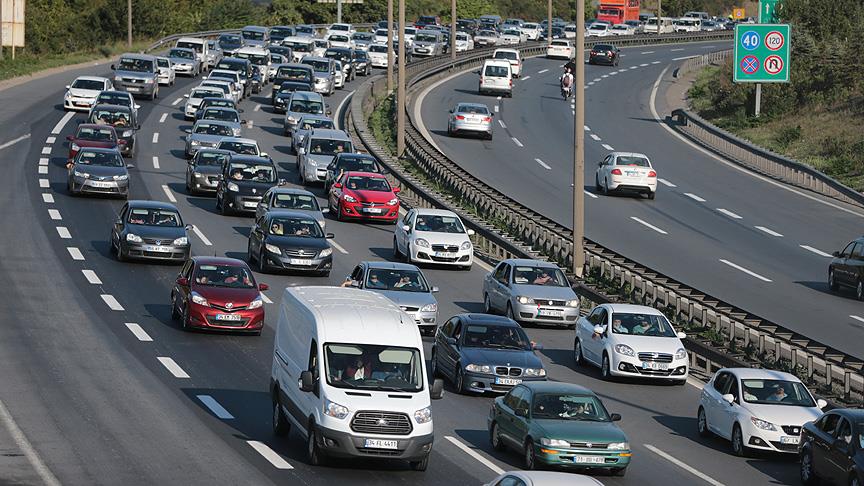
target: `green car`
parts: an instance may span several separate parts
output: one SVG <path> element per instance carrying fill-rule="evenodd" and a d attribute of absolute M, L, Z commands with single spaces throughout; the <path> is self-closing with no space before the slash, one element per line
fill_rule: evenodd
<path fill-rule="evenodd" d="M 490 412 L 488 423 L 491 443 L 494 449 L 501 451 L 509 446 L 524 453 L 525 469 L 529 470 L 544 466 L 558 466 L 583 469 L 604 469 L 618 476 L 624 476 L 632 454 L 626 434 L 614 423 L 622 418 L 619 414 L 609 414 L 598 397 L 590 390 L 578 385 L 556 382 L 524 382 L 510 390 L 505 396 L 496 398 Z"/>

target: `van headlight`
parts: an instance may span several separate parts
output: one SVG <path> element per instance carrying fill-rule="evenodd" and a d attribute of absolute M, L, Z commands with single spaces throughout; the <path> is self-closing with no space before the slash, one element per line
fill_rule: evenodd
<path fill-rule="evenodd" d="M 183 246 L 188 245 L 188 238 L 184 236 L 185 237 L 181 237 L 177 238 L 173 241 L 173 245 L 178 246 Z"/>
<path fill-rule="evenodd" d="M 431 421 L 432 417 L 431 410 L 427 407 L 423 408 L 414 412 L 414 419 L 416 423 L 421 424 L 427 423 Z"/>
<path fill-rule="evenodd" d="M 483 365 L 469 364 L 465 366 L 466 371 L 477 373 L 488 374 L 492 374 L 492 366 L 488 365 Z"/>
<path fill-rule="evenodd" d="M 132 233 L 127 233 L 126 238 L 127 242 L 138 243 L 142 243 L 143 241 L 141 237 Z"/>
<path fill-rule="evenodd" d="M 534 299 L 531 298 L 526 296 L 518 296 L 517 298 L 517 302 L 524 305 L 526 304 L 530 304 L 534 303 Z"/>
<path fill-rule="evenodd" d="M 560 447 L 569 448 L 570 444 L 568 441 L 559 439 L 554 439 L 543 437 L 541 440 L 541 445 L 548 447 Z"/>
<path fill-rule="evenodd" d="M 263 303 L 263 300 L 260 295 L 251 301 L 247 308 L 248 309 L 256 309 L 262 307 Z"/>
<path fill-rule="evenodd" d="M 460 250 L 470 250 L 472 247 L 472 245 L 470 241 L 466 241 L 462 243 L 460 247 Z"/>
<path fill-rule="evenodd" d="M 578 298 L 576 299 L 569 300 L 565 303 L 567 307 L 571 307 L 578 308 L 580 304 L 580 302 Z"/>
<path fill-rule="evenodd" d="M 541 368 L 525 368 L 523 371 L 524 376 L 535 377 L 545 377 L 546 373 L 545 369 Z"/>
<path fill-rule="evenodd" d="M 235 183 L 231 182 L 227 184 L 227 187 L 228 191 L 238 192 L 239 190 L 239 186 Z"/>
<path fill-rule="evenodd" d="M 636 355 L 634 350 L 629 346 L 624 344 L 619 344 L 614 347 L 616 352 L 623 355 L 630 356 L 632 357 Z"/>
<path fill-rule="evenodd" d="M 675 353 L 674 357 L 676 358 L 674 359 L 684 359 L 687 357 L 687 353 L 686 349 L 682 348 L 679 348 Z"/>
<path fill-rule="evenodd" d="M 437 312 L 438 308 L 437 303 L 429 303 L 431 304 L 427 304 L 422 307 L 421 306 L 420 312 Z"/>
<path fill-rule="evenodd" d="M 607 449 L 610 450 L 629 450 L 630 448 L 629 443 L 627 442 L 619 442 L 617 443 L 611 443 L 607 445 Z"/>
<path fill-rule="evenodd" d="M 343 419 L 347 417 L 349 413 L 348 408 L 344 406 L 326 399 L 323 408 L 323 414 L 339 419 Z"/>

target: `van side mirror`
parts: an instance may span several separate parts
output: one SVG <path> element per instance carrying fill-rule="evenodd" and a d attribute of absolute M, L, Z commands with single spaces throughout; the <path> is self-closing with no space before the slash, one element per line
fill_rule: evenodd
<path fill-rule="evenodd" d="M 444 381 L 440 378 L 435 378 L 430 388 L 430 398 L 434 400 L 438 400 L 443 398 L 444 394 Z"/>
<path fill-rule="evenodd" d="M 623 420 L 622 419 L 622 417 L 620 414 L 616 413 L 612 413 L 610 416 L 610 420 L 614 422 Z"/>
<path fill-rule="evenodd" d="M 314 389 L 314 378 L 311 371 L 306 370 L 301 372 L 299 382 L 298 380 L 298 385 L 301 391 L 306 392 L 312 392 Z"/>

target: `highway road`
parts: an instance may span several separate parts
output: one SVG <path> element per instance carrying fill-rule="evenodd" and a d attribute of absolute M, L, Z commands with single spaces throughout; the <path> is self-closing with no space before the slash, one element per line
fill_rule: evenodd
<path fill-rule="evenodd" d="M 625 256 L 720 299 L 855 356 L 864 359 L 864 310 L 850 293 L 830 294 L 826 281 L 830 254 L 861 234 L 864 210 L 764 179 L 684 142 L 655 120 L 672 112 L 666 94 L 675 67 L 687 57 L 732 47 L 724 42 L 624 48 L 619 67 L 585 65 L 585 224 L 587 237 Z M 477 74 L 469 72 L 440 81 L 422 93 L 409 110 L 421 122 L 437 147 L 476 177 L 562 225 L 572 228 L 573 120 L 571 103 L 560 99 L 558 84 L 562 61 L 534 58 L 524 61 L 522 80 L 515 80 L 513 99 L 477 95 Z M 656 200 L 620 195 L 605 197 L 594 187 L 596 165 L 612 150 L 642 152 L 649 156 L 659 176 Z M 494 141 L 447 137 L 447 109 L 462 101 L 483 102 L 496 112 Z"/>
<path fill-rule="evenodd" d="M 65 187 L 65 138 L 84 115 L 65 115 L 60 105 L 64 86 L 78 74 L 107 74 L 103 68 L 62 73 L 0 92 L 0 161 L 7 176 L 0 178 L 0 196 L 6 216 L 0 220 L 0 276 L 6 296 L 0 304 L 4 324 L 0 328 L 0 413 L 0 450 L 10 451 L 15 463 L 0 462 L 0 478 L 8 469 L 25 484 L 318 484 L 345 480 L 355 484 L 471 485 L 486 482 L 502 471 L 521 467 L 520 454 L 492 452 L 485 428 L 491 397 L 448 394 L 433 405 L 436 438 L 428 472 L 418 474 L 404 464 L 373 461 L 345 461 L 329 467 L 311 467 L 305 463 L 304 444 L 296 433 L 277 439 L 271 433 L 268 387 L 276 312 L 282 288 L 295 285 L 338 284 L 359 260 L 390 258 L 392 227 L 328 221 L 328 231 L 335 233 L 334 270 L 330 278 L 259 274 L 258 280 L 270 284 L 267 325 L 260 337 L 184 332 L 170 319 L 169 292 L 178 267 L 143 263 L 117 263 L 109 253 L 109 229 L 122 201 L 68 196 Z M 572 358 L 573 331 L 531 328 L 528 335 L 546 347 L 539 353 L 552 379 L 582 384 L 596 391 L 611 411 L 619 413 L 634 450 L 634 460 L 625 478 L 599 477 L 605 485 L 790 484 L 797 479 L 795 459 L 768 455 L 748 459 L 733 457 L 724 441 L 699 438 L 696 432 L 697 382 L 680 387 L 653 384 L 602 382 L 594 369 L 574 369 Z M 251 218 L 218 216 L 213 198 L 185 195 L 182 130 L 191 125 L 181 117 L 182 96 L 196 81 L 179 78 L 175 88 L 163 88 L 157 102 L 141 101 L 139 145 L 131 175 L 131 198 L 175 200 L 186 221 L 198 229 L 193 238 L 193 253 L 243 257 Z M 253 123 L 243 133 L 258 140 L 279 164 L 281 177 L 295 182 L 294 161 L 281 134 L 281 118 L 268 107 L 269 89 L 243 103 L 244 116 Z M 469 273 L 432 268 L 424 270 L 432 284 L 438 286 L 441 321 L 456 313 L 481 310 L 481 279 L 487 270 L 478 265 Z M 333 112 L 362 77 L 329 99 Z"/>

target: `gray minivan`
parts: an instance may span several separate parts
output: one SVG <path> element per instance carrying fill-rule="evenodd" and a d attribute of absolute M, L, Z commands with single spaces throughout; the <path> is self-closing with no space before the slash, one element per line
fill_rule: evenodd
<path fill-rule="evenodd" d="M 246 46 L 255 47 L 266 47 L 270 41 L 269 29 L 261 26 L 246 26 L 241 31 L 241 37 L 246 41 Z"/>
<path fill-rule="evenodd" d="M 136 96 L 145 96 L 154 99 L 158 97 L 158 75 L 159 71 L 156 57 L 151 55 L 128 53 L 122 55 L 117 63 L 111 65 L 114 75 L 113 83 L 116 89 L 126 91 Z"/>
<path fill-rule="evenodd" d="M 291 136 L 299 121 L 304 115 L 329 115 L 329 110 L 321 94 L 308 91 L 296 91 L 291 94 L 285 105 L 285 115 L 283 133 L 287 136 Z"/>

